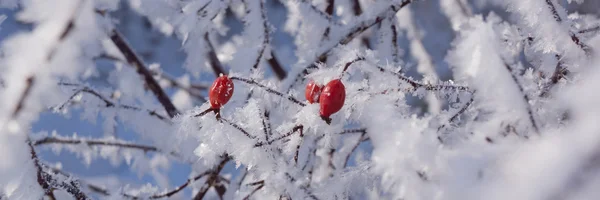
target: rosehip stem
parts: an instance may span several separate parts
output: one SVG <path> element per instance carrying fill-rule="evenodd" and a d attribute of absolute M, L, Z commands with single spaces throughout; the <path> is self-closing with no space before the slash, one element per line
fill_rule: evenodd
<path fill-rule="evenodd" d="M 332 119 L 329 117 L 321 116 L 321 120 L 322 119 L 329 125 L 331 125 Z"/>
<path fill-rule="evenodd" d="M 277 95 L 294 103 L 301 106 L 306 106 L 306 104 L 298 100 L 290 95 L 286 95 L 280 92 L 266 86 L 257 82 L 254 80 L 238 77 L 231 76 L 230 79 L 240 81 L 248 84 L 257 86 L 263 89 L 267 92 Z"/>

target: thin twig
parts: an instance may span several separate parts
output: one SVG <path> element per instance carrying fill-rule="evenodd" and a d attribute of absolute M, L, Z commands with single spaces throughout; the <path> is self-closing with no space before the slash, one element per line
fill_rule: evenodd
<path fill-rule="evenodd" d="M 539 129 L 534 117 L 533 112 L 533 111 L 529 102 L 530 101 L 529 97 L 526 92 L 525 92 L 523 87 L 513 72 L 513 71 L 509 64 L 505 63 L 504 64 L 504 65 L 514 82 L 517 86 L 520 92 L 523 96 L 524 103 L 525 103 L 530 122 L 534 130 L 537 134 L 540 134 Z"/>

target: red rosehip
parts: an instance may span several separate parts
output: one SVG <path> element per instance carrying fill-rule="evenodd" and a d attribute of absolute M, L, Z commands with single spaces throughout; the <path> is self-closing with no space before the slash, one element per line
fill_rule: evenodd
<path fill-rule="evenodd" d="M 321 117 L 325 118 L 329 118 L 329 116 L 339 111 L 343 107 L 345 99 L 345 87 L 339 78 L 331 81 L 324 87 L 319 99 L 320 107 L 320 113 Z"/>
<path fill-rule="evenodd" d="M 213 83 L 209 91 L 209 99 L 211 106 L 212 109 L 219 109 L 230 100 L 233 94 L 234 89 L 234 85 L 231 79 L 229 79 L 226 75 L 222 75 L 216 79 Z"/>
<path fill-rule="evenodd" d="M 305 94 L 305 96 L 309 103 L 314 103 L 319 102 L 319 99 L 323 86 L 319 85 L 312 80 L 306 85 Z"/>

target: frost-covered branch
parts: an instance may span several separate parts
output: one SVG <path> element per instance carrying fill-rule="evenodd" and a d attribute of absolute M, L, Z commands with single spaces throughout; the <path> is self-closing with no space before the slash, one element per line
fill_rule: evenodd
<path fill-rule="evenodd" d="M 536 121 L 534 115 L 532 108 L 530 104 L 530 99 L 529 97 L 525 91 L 522 84 L 521 84 L 516 76 L 513 71 L 513 70 L 509 64 L 505 62 L 506 63 L 503 63 L 506 69 L 509 73 L 512 79 L 517 87 L 519 91 L 523 96 L 523 100 L 526 108 L 527 109 L 527 113 L 529 117 L 529 120 L 536 134 L 540 134 L 540 130 L 539 129 Z"/>
<path fill-rule="evenodd" d="M 232 76 L 231 79 L 234 80 L 240 81 L 248 84 L 257 86 L 269 93 L 274 94 L 290 101 L 300 106 L 306 106 L 306 104 L 298 100 L 290 95 L 286 95 L 274 89 L 268 87 L 254 80 L 244 78 L 240 77 Z"/>
<path fill-rule="evenodd" d="M 128 110 L 139 111 L 143 111 L 147 113 L 151 116 L 155 117 L 164 122 L 171 123 L 169 119 L 153 110 L 145 109 L 131 105 L 121 104 L 116 103 L 110 100 L 99 92 L 91 88 L 86 86 L 82 86 L 81 84 L 69 83 L 61 82 L 58 84 L 64 86 L 77 87 L 81 89 L 76 89 L 76 92 L 72 95 L 71 95 L 67 101 L 59 106 L 58 107 L 59 110 L 63 109 L 69 102 L 73 101 L 75 97 L 81 93 L 86 93 L 91 95 L 99 99 L 103 102 L 105 107 L 110 108 L 118 108 Z"/>
<path fill-rule="evenodd" d="M 129 64 L 136 69 L 136 72 L 142 76 L 146 85 L 153 93 L 157 99 L 165 109 L 168 114 L 171 118 L 179 114 L 179 112 L 166 94 L 154 78 L 151 72 L 147 68 L 140 58 L 136 55 L 132 48 L 127 43 L 121 34 L 115 29 L 113 29 L 110 35 L 111 40 L 124 56 Z"/>
<path fill-rule="evenodd" d="M 112 146 L 122 148 L 134 149 L 141 150 L 145 152 L 159 152 L 158 148 L 151 146 L 138 144 L 128 143 L 122 141 L 110 140 L 81 139 L 60 138 L 58 137 L 46 137 L 32 142 L 36 146 L 40 145 L 53 144 L 57 144 L 74 145 L 83 144 L 89 146 Z"/>

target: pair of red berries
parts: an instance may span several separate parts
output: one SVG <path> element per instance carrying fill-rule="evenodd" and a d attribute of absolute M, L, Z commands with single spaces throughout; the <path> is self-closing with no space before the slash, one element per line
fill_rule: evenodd
<path fill-rule="evenodd" d="M 323 86 L 318 84 L 311 80 L 306 86 L 305 95 L 310 104 L 317 102 L 320 104 L 320 116 L 327 121 L 330 121 L 329 117 L 340 110 L 343 106 L 345 99 L 345 87 L 340 79 L 335 79 Z M 231 79 L 224 75 L 220 75 L 213 83 L 209 91 L 209 101 L 213 110 L 218 110 L 231 99 L 234 91 L 234 85 Z"/>
<path fill-rule="evenodd" d="M 314 103 L 318 102 L 320 105 L 320 113 L 321 117 L 327 121 L 330 121 L 329 117 L 333 114 L 339 111 L 343 107 L 345 99 L 345 87 L 340 79 L 334 79 L 326 84 L 325 86 L 319 85 L 311 80 L 307 85 L 305 91 L 305 96 L 309 103 Z"/>

